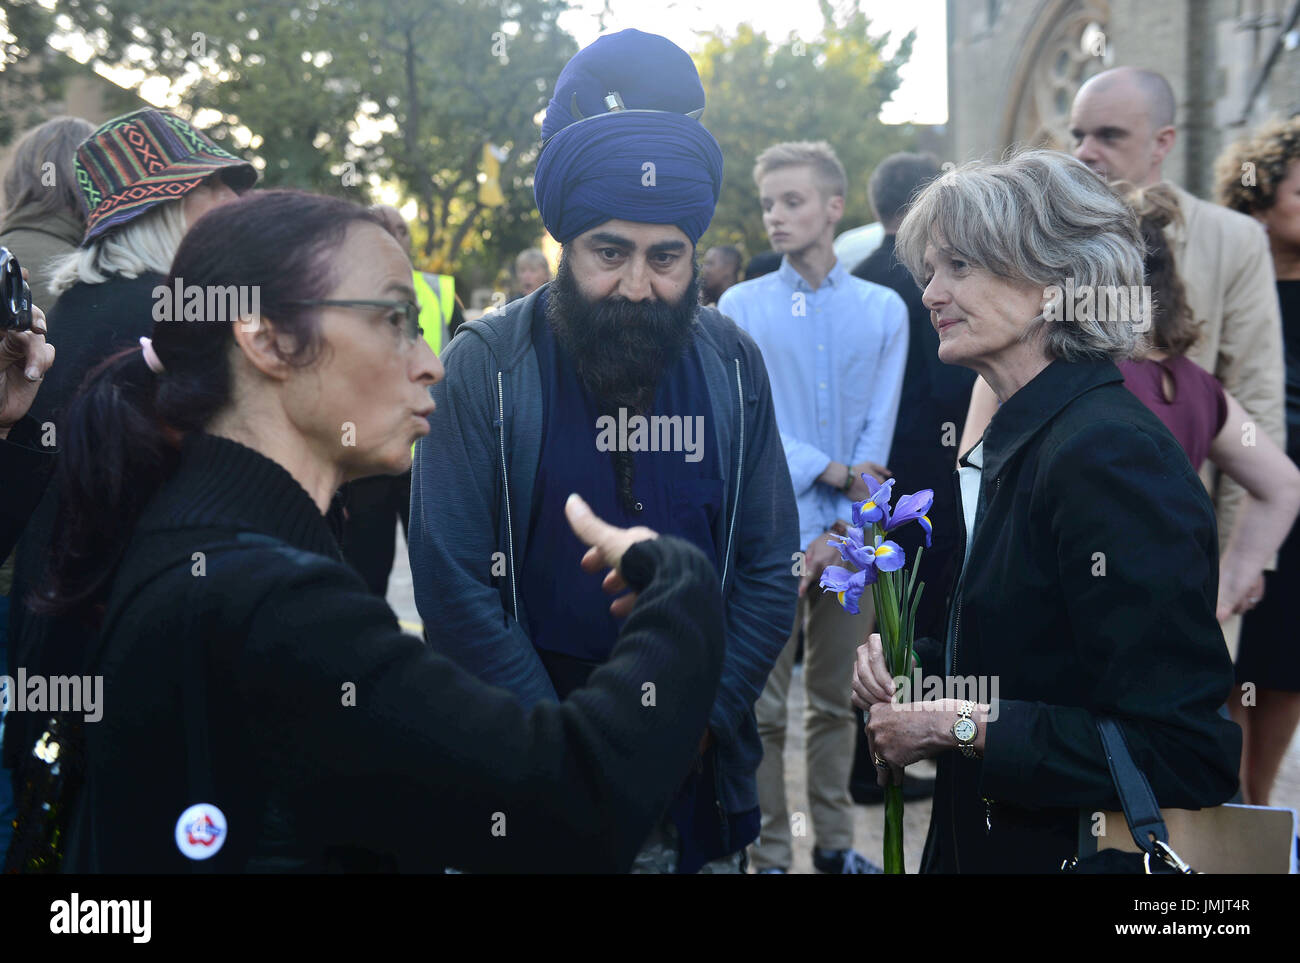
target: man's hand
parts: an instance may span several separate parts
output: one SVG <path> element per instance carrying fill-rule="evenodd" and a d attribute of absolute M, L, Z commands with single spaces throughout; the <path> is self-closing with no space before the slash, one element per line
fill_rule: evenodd
<path fill-rule="evenodd" d="M 629 588 L 618 570 L 625 551 L 636 542 L 658 537 L 656 532 L 644 526 L 622 529 L 611 525 L 596 516 L 582 498 L 576 494 L 571 494 L 565 504 L 565 514 L 573 531 L 584 544 L 591 546 L 580 562 L 583 571 L 594 573 L 605 567 L 610 567 L 601 586 L 607 593 L 616 594 Z M 618 598 L 609 607 L 615 617 L 623 618 L 630 613 L 636 602 L 636 593 L 629 593 Z"/>
<path fill-rule="evenodd" d="M 875 478 L 878 483 L 882 483 L 892 477 L 892 471 L 885 466 L 865 460 L 851 468 L 856 478 L 860 481 L 863 473 Z M 863 499 L 869 497 L 870 492 L 866 490 L 866 484 L 864 483 L 864 490 Z"/>
<path fill-rule="evenodd" d="M 44 313 L 33 304 L 31 329 L 23 332 L 6 331 L 0 341 L 0 439 L 7 438 L 9 431 L 28 411 L 46 373 L 54 361 L 55 348 L 44 340 L 47 332 Z"/>
<path fill-rule="evenodd" d="M 798 595 L 802 599 L 810 585 L 817 585 L 826 566 L 841 561 L 841 556 L 837 549 L 827 544 L 830 533 L 822 533 L 806 548 L 804 562 L 805 571 L 799 582 Z"/>

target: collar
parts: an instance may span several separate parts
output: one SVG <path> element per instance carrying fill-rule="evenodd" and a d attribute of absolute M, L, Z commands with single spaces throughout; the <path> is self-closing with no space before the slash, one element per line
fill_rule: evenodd
<path fill-rule="evenodd" d="M 338 545 L 327 522 L 306 490 L 281 465 L 239 442 L 200 432 L 190 432 L 183 443 L 177 471 L 148 509 L 140 527 L 142 531 L 187 528 L 230 528 L 270 535 L 299 549 L 333 558 L 341 557 Z"/>
<path fill-rule="evenodd" d="M 52 215 L 38 214 L 28 209 L 17 211 L 8 218 L 3 226 L 3 233 L 19 230 L 31 230 L 50 235 L 75 246 L 80 244 L 84 231 L 84 222 L 69 212 L 63 212 Z"/>
<path fill-rule="evenodd" d="M 777 273 L 789 287 L 796 291 L 812 292 L 814 290 L 798 272 L 790 264 L 788 257 L 784 255 Z M 819 288 L 828 286 L 834 288 L 842 286 L 849 275 L 837 257 L 834 264 Z"/>
<path fill-rule="evenodd" d="M 1068 362 L 1057 358 L 997 409 L 983 437 L 983 471 L 991 477 L 998 475 L 1007 461 L 1066 406 L 1079 396 L 1097 387 L 1114 382 L 1123 382 L 1123 376 L 1111 360 Z M 961 462 L 968 464 L 969 453 Z"/>

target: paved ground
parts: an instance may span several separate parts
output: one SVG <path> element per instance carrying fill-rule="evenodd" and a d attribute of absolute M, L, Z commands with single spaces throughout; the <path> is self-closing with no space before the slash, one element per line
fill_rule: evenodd
<path fill-rule="evenodd" d="M 807 812 L 804 760 L 804 693 L 800 666 L 796 666 L 790 693 L 790 726 L 785 749 L 785 765 L 788 805 L 791 812 Z M 395 566 L 389 582 L 388 600 L 406 629 L 419 634 L 420 620 L 414 604 L 406 546 L 399 529 Z M 883 806 L 855 806 L 855 847 L 874 862 L 880 863 L 883 843 Z M 905 855 L 908 872 L 917 872 L 930 816 L 930 800 L 908 802 L 905 812 L 904 837 Z M 1272 805 L 1300 809 L 1300 733 L 1290 747 L 1270 801 Z M 793 873 L 813 873 L 811 860 L 812 836 L 795 837 Z M 918 775 L 933 775 L 932 764 L 920 764 L 908 770 Z"/>

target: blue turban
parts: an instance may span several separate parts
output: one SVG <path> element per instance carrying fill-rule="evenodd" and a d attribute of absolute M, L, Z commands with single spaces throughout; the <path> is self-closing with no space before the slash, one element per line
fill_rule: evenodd
<path fill-rule="evenodd" d="M 704 91 L 694 64 L 687 53 L 664 37 L 631 29 L 599 38 L 571 59 L 559 77 L 542 126 L 543 146 L 534 177 L 534 197 L 546 228 L 561 244 L 610 219 L 676 225 L 695 243 L 711 222 L 721 186 L 723 161 L 718 143 L 697 118 L 705 103 Z"/>

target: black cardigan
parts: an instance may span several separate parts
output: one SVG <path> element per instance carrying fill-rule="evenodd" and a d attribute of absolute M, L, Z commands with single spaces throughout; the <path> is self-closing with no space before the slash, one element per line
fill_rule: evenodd
<path fill-rule="evenodd" d="M 40 446 L 41 430 L 36 421 L 29 415 L 21 419 L 11 427 L 7 439 L 0 440 L 0 565 L 4 562 L 16 543 L 45 490 L 54 466 L 55 448 Z"/>
<path fill-rule="evenodd" d="M 1070 363 L 1056 360 L 1003 404 L 985 432 L 979 502 L 973 541 L 950 622 L 955 675 L 998 680 L 997 718 L 987 725 L 985 758 L 969 761 L 954 750 L 941 754 L 923 869 L 944 872 L 1054 872 L 1076 849 L 1079 810 L 1120 809 L 1094 722 L 1100 713 L 1118 718 L 1161 806 L 1195 808 L 1220 804 L 1236 792 L 1241 730 L 1219 714 L 1233 683 L 1232 664 L 1215 615 L 1218 575 L 1217 537 L 1212 504 L 1182 449 L 1161 422 L 1125 387 L 1119 370 L 1109 361 Z M 944 652 L 917 644 L 926 675 L 944 675 Z M 1129 836 L 1122 821 L 1107 831 Z"/>
<path fill-rule="evenodd" d="M 115 579 L 103 635 L 84 671 L 104 674 L 103 719 L 87 727 L 89 778 L 70 840 L 65 868 L 70 871 L 185 872 L 195 868 L 172 841 L 178 816 L 196 801 L 216 804 L 229 820 L 226 843 L 203 867 L 220 872 L 384 867 L 428 871 L 625 871 L 694 760 L 719 678 L 724 641 L 718 584 L 712 567 L 698 550 L 672 537 L 639 543 L 626 553 L 622 571 L 641 594 L 609 661 L 569 700 L 524 712 L 509 694 L 481 683 L 399 627 L 391 610 L 343 563 L 322 515 L 303 489 L 278 464 L 233 441 L 200 434 L 187 439 L 180 468 L 148 508 Z M 183 709 L 202 692 L 211 762 L 194 777 L 186 769 L 197 748 Z M 186 662 L 186 645 L 201 646 L 201 669 Z"/>

